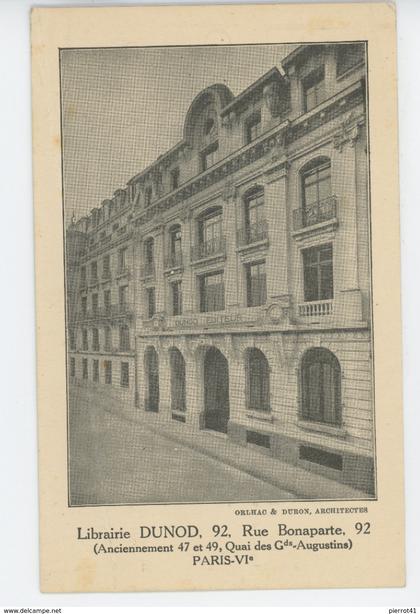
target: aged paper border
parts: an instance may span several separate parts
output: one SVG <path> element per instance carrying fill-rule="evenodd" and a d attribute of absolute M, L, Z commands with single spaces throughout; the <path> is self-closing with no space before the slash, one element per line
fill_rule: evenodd
<path fill-rule="evenodd" d="M 35 9 L 32 14 L 34 184 L 36 259 L 39 450 L 41 549 L 41 588 L 50 592 L 81 591 L 177 590 L 202 589 L 402 586 L 404 581 L 402 425 L 399 232 L 395 33 L 395 12 L 389 3 L 298 5 L 248 5 L 55 9 Z M 369 520 L 375 528 L 371 538 L 350 553 L 335 552 L 333 561 L 321 553 L 314 564 L 311 554 L 290 560 L 267 554 L 262 563 L 245 568 L 193 568 L 181 554 L 165 558 L 93 557 L 75 540 L 75 526 L 137 526 L 141 523 L 168 524 L 191 522 L 241 524 L 241 519 L 234 516 L 233 509 L 245 504 L 202 504 L 129 507 L 67 508 L 67 458 L 63 243 L 63 222 L 61 184 L 61 146 L 59 88 L 59 49 L 65 47 L 91 47 L 167 45 L 318 42 L 322 41 L 367 40 L 369 51 L 369 100 L 370 122 L 372 247 L 375 342 L 375 387 L 378 500 L 369 502 Z M 346 516 L 342 524 L 354 520 Z"/>

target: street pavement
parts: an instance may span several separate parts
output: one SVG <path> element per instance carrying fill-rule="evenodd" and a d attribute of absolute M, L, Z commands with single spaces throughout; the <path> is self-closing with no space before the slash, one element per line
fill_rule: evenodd
<path fill-rule="evenodd" d="M 102 404 L 97 394 L 79 388 L 70 394 L 69 421 L 70 505 L 105 505 L 166 502 L 189 502 L 283 500 L 295 498 L 292 494 L 170 439 L 149 429 L 143 424 L 137 424 L 109 411 L 109 401 Z"/>

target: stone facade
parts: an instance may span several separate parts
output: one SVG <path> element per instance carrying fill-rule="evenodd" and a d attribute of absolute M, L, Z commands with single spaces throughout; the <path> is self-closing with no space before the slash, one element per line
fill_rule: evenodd
<path fill-rule="evenodd" d="M 84 315 L 73 308 L 69 329 L 76 331 L 76 349 L 71 345 L 68 357 L 76 362 L 74 378 L 83 380 L 83 359 L 104 361 L 113 358 L 112 388 L 120 389 L 119 362 L 129 362 L 126 392 L 133 403 L 127 412 L 156 411 L 164 422 L 175 420 L 185 423 L 185 428 L 216 430 L 237 442 L 374 494 L 374 425 L 372 385 L 367 129 L 364 46 L 356 45 L 329 45 L 301 46 L 283 61 L 281 72 L 275 67 L 235 98 L 225 85 L 210 86 L 195 97 L 186 116 L 182 141 L 139 174 L 87 218 L 72 223 L 67 234 L 68 243 L 77 232 L 86 235 L 87 246 L 80 250 L 80 269 L 109 255 L 117 263 L 121 246 L 127 247 L 124 272 L 112 265 L 111 278 L 77 288 L 78 305 L 109 288 L 116 312 Z M 83 329 L 99 327 L 99 351 L 83 350 Z M 129 352 L 116 351 L 120 324 L 129 326 Z M 102 352 L 105 325 L 113 328 L 110 354 Z M 118 308 L 119 287 L 128 285 L 125 311 Z M 105 382 L 105 370 L 101 365 L 97 386 Z"/>

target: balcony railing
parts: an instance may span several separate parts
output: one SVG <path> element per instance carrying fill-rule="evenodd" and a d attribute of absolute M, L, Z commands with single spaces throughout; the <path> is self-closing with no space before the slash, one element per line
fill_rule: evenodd
<path fill-rule="evenodd" d="M 261 220 L 254 224 L 247 225 L 237 230 L 237 243 L 239 247 L 245 246 L 251 244 L 258 242 L 268 240 L 268 224 L 266 220 Z"/>
<path fill-rule="evenodd" d="M 119 266 L 117 270 L 116 274 L 118 277 L 125 276 L 129 276 L 130 274 L 130 268 L 129 270 L 128 266 Z"/>
<path fill-rule="evenodd" d="M 330 196 L 330 197 L 295 210 L 293 212 L 293 229 L 296 231 L 326 221 L 336 218 L 337 214 L 337 196 Z"/>
<path fill-rule="evenodd" d="M 333 311 L 333 300 L 331 299 L 312 302 L 306 302 L 298 305 L 299 316 L 304 317 L 321 317 L 325 316 L 332 315 Z"/>
<path fill-rule="evenodd" d="M 183 263 L 182 252 L 177 252 L 173 253 L 170 253 L 165 255 L 164 266 L 165 266 L 165 270 L 174 268 L 181 267 Z"/>
<path fill-rule="evenodd" d="M 142 266 L 141 271 L 141 276 L 143 279 L 147 278 L 151 278 L 155 277 L 155 266 L 154 262 L 147 262 Z"/>
<path fill-rule="evenodd" d="M 214 256 L 226 256 L 226 242 L 225 237 L 220 236 L 204 242 L 199 243 L 191 248 L 191 260 L 194 261 Z"/>

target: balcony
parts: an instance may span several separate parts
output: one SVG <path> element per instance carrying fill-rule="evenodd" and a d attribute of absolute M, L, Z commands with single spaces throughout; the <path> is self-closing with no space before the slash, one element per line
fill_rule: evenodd
<path fill-rule="evenodd" d="M 329 197 L 301 208 L 293 210 L 293 230 L 298 231 L 327 221 L 334 220 L 337 216 L 337 196 L 331 196 Z"/>
<path fill-rule="evenodd" d="M 173 253 L 165 254 L 164 265 L 165 270 L 180 268 L 182 267 L 183 263 L 182 252 L 177 252 Z"/>
<path fill-rule="evenodd" d="M 261 220 L 255 224 L 247 225 L 237 230 L 237 241 L 238 247 L 242 247 L 250 245 L 256 243 L 268 240 L 268 224 L 266 220 Z"/>
<path fill-rule="evenodd" d="M 102 281 L 107 281 L 111 279 L 111 271 L 108 269 L 107 269 L 102 272 Z"/>
<path fill-rule="evenodd" d="M 225 237 L 217 237 L 207 241 L 199 243 L 191 248 L 191 259 L 193 262 L 204 259 L 213 257 L 222 256 L 226 256 L 226 242 Z"/>
<path fill-rule="evenodd" d="M 119 266 L 117 270 L 116 275 L 117 278 L 124 277 L 130 278 L 130 269 L 127 267 L 129 266 Z"/>
<path fill-rule="evenodd" d="M 141 271 L 141 277 L 142 279 L 153 278 L 155 277 L 155 266 L 154 262 L 147 262 L 142 266 Z"/>
<path fill-rule="evenodd" d="M 333 299 L 327 299 L 329 300 L 314 301 L 302 303 L 298 305 L 298 312 L 299 316 L 305 318 L 309 318 L 329 316 L 333 314 Z"/>

